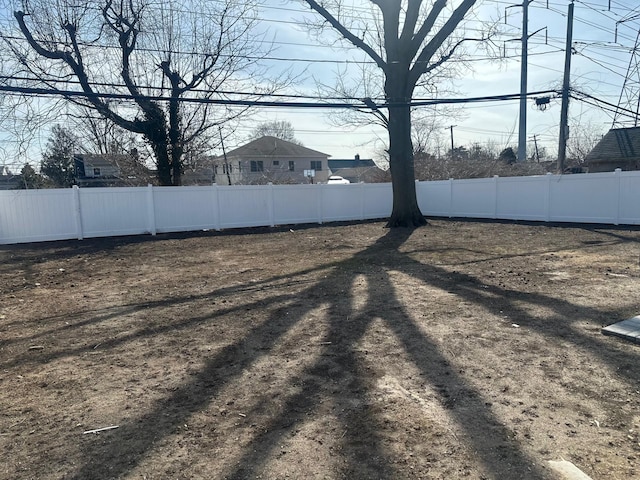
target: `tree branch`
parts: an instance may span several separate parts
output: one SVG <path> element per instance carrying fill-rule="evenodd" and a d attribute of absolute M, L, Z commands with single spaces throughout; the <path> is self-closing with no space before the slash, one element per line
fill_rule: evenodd
<path fill-rule="evenodd" d="M 433 37 L 422 50 L 418 56 L 409 74 L 409 85 L 415 85 L 421 76 L 430 69 L 429 62 L 433 56 L 462 20 L 470 9 L 475 4 L 476 0 L 464 0 L 462 4 L 456 9 L 447 21 Z M 464 40 L 453 46 L 455 50 Z"/>
<path fill-rule="evenodd" d="M 58 50 L 49 50 L 45 48 L 36 41 L 31 33 L 24 20 L 26 14 L 22 11 L 15 11 L 14 15 L 18 23 L 19 27 L 29 44 L 39 55 L 52 60 L 62 60 L 68 63 L 69 53 Z M 74 61 L 71 57 L 69 60 Z"/>
<path fill-rule="evenodd" d="M 405 39 L 411 43 L 409 43 L 408 53 L 409 51 L 412 58 L 416 55 L 427 36 L 435 24 L 435 22 L 446 5 L 447 0 L 437 0 L 434 4 L 427 17 L 422 24 L 417 32 L 413 36 L 413 31 L 410 32 L 412 36 L 411 39 Z M 419 14 L 419 9 L 416 13 L 416 21 Z M 403 31 L 403 39 L 404 37 L 404 29 Z"/>
<path fill-rule="evenodd" d="M 401 60 L 401 46 L 398 40 L 399 24 L 399 20 L 401 8 L 401 2 L 396 0 L 371 0 L 381 11 L 383 18 L 384 42 L 384 47 L 387 54 L 387 63 L 397 62 Z"/>
<path fill-rule="evenodd" d="M 35 40 L 30 30 L 24 21 L 25 13 L 21 11 L 16 11 L 14 15 L 18 22 L 19 27 L 30 46 L 40 55 L 46 58 L 54 60 L 60 60 L 67 64 L 77 78 L 82 88 L 83 92 L 87 94 L 87 100 L 103 115 L 122 127 L 138 133 L 142 133 L 142 129 L 138 123 L 127 120 L 113 111 L 96 95 L 91 86 L 84 68 L 77 41 L 76 32 L 76 28 L 65 28 L 71 37 L 71 41 L 78 56 L 77 62 L 70 53 L 57 50 L 48 50 Z"/>
<path fill-rule="evenodd" d="M 408 0 L 407 11 L 405 15 L 405 20 L 400 38 L 403 48 L 408 49 L 413 38 L 414 34 L 414 30 L 419 16 L 422 0 Z"/>
<path fill-rule="evenodd" d="M 344 26 L 330 13 L 323 7 L 314 0 L 304 0 L 309 6 L 327 20 L 332 27 L 334 28 L 356 47 L 364 51 L 383 71 L 387 72 L 387 62 L 383 59 L 366 43 L 355 35 Z"/>

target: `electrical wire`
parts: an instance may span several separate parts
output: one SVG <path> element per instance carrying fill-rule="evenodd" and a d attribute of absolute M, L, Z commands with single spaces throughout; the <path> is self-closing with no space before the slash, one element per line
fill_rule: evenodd
<path fill-rule="evenodd" d="M 172 101 L 178 101 L 184 103 L 210 104 L 236 106 L 286 107 L 301 108 L 348 109 L 363 110 L 368 107 L 365 101 L 370 99 L 362 99 L 360 103 L 346 102 L 294 102 L 263 100 L 231 99 L 225 98 L 192 98 L 186 97 L 174 98 L 163 96 L 136 96 L 128 94 L 108 93 L 90 93 L 68 90 L 59 90 L 48 88 L 20 87 L 0 85 L 0 91 L 10 94 L 17 94 L 41 96 L 60 96 L 68 98 L 103 99 L 130 100 L 146 100 L 163 102 Z M 491 102 L 519 99 L 521 94 L 511 94 L 462 98 L 439 99 L 413 99 L 409 102 L 399 103 L 388 103 L 376 104 L 372 109 L 393 108 L 405 106 L 414 107 L 449 104 Z M 537 96 L 558 92 L 555 90 L 542 90 L 544 91 L 529 92 L 527 96 Z"/>

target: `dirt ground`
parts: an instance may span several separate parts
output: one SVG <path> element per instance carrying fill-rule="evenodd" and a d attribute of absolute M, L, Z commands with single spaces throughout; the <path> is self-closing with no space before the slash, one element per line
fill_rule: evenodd
<path fill-rule="evenodd" d="M 595 480 L 640 478 L 640 346 L 600 333 L 603 326 L 640 314 L 640 229 L 604 226 L 527 224 L 432 219 L 427 227 L 414 230 L 386 230 L 383 222 L 85 240 L 0 247 L 0 479 L 553 479 L 548 460 L 569 460 Z M 94 434 L 87 431 L 117 426 Z"/>

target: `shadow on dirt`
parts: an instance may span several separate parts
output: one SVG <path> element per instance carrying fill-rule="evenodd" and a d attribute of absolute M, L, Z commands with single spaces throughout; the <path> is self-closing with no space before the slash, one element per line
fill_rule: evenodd
<path fill-rule="evenodd" d="M 445 394 L 439 400 L 464 436 L 459 440 L 481 458 L 490 478 L 547 479 L 548 475 L 518 445 L 511 431 L 496 418 L 480 392 L 449 364 L 440 346 L 417 325 L 398 298 L 390 271 L 400 272 L 426 285 L 451 292 L 459 299 L 496 313 L 516 309 L 525 320 L 521 326 L 546 336 L 545 323 L 527 314 L 521 303 L 544 305 L 566 318 L 602 317 L 603 313 L 552 297 L 479 284 L 474 277 L 418 262 L 399 249 L 414 231 L 407 229 L 389 230 L 372 245 L 345 260 L 325 265 L 327 277 L 310 285 L 301 295 L 310 300 L 294 315 L 287 315 L 287 301 L 301 294 L 271 296 L 266 302 L 275 308 L 269 318 L 246 333 L 243 338 L 219 351 L 186 383 L 155 404 L 148 413 L 120 426 L 117 436 L 107 436 L 83 446 L 85 462 L 70 478 L 78 479 L 123 477 L 136 468 L 161 440 L 171 435 L 194 414 L 207 408 L 224 387 L 238 381 L 245 370 L 266 357 L 280 339 L 293 329 L 305 314 L 328 303 L 328 328 L 317 359 L 305 367 L 302 375 L 306 380 L 296 393 L 286 398 L 279 414 L 272 416 L 261 433 L 257 433 L 234 464 L 239 466 L 219 474 L 221 478 L 245 479 L 257 477 L 283 440 L 303 424 L 308 415 L 335 396 L 336 385 L 349 389 L 354 397 L 363 398 L 373 387 L 358 355 L 357 348 L 374 320 L 381 320 L 397 339 L 407 356 L 426 382 L 435 388 L 445 383 L 448 390 L 456 392 L 459 402 L 452 404 Z M 345 478 L 399 478 L 398 474 L 380 435 L 382 419 L 368 402 L 361 402 L 358 409 L 341 409 L 337 416 L 342 425 L 341 476 Z M 550 343 L 562 340 L 599 352 L 600 342 L 586 336 L 567 322 L 553 331 L 561 338 L 549 338 Z M 354 293 L 353 285 L 356 277 L 366 280 L 365 303 L 384 305 L 387 316 L 383 318 L 371 313 L 371 309 L 356 309 L 353 305 L 362 299 Z M 191 317 L 172 325 L 165 330 L 154 328 L 133 332 L 136 337 L 158 335 L 171 328 L 177 331 L 197 323 L 210 321 L 212 317 Z M 122 307 L 131 312 L 193 301 L 194 296 Z M 638 360 L 620 351 L 600 359 L 613 366 Z M 221 310 L 220 315 L 266 306 L 263 301 Z M 631 382 L 640 383 L 640 370 L 628 369 L 622 373 Z M 85 322 L 100 322 L 123 312 L 106 311 Z M 134 337 L 120 337 L 102 348 L 111 348 Z M 56 355 L 76 355 L 84 350 L 63 351 Z M 264 281 L 268 283 L 292 278 L 278 277 Z M 336 295 L 343 295 L 343 302 L 331 302 Z M 329 292 L 327 297 L 312 295 L 318 291 Z M 215 291 L 206 293 L 203 297 L 219 294 Z M 233 288 L 255 288 L 253 284 Z M 51 361 L 54 355 L 37 361 Z"/>

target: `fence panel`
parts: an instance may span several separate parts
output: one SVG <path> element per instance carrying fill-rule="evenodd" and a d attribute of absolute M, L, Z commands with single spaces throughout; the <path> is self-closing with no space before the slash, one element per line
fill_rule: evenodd
<path fill-rule="evenodd" d="M 30 190 L 0 191 L 0 244 L 6 244 L 39 241 L 46 241 L 78 238 L 79 230 L 74 213 L 74 191 L 70 189 L 61 189 L 57 190 Z"/>
<path fill-rule="evenodd" d="M 550 208 L 549 221 L 596 223 L 617 223 L 618 212 L 619 172 L 608 172 L 604 173 L 553 176 L 550 183 Z"/>
<path fill-rule="evenodd" d="M 358 184 L 358 188 L 361 190 L 363 210 L 362 219 L 373 219 L 388 218 L 391 214 L 393 198 L 392 188 L 390 183 L 381 183 L 377 184 Z"/>
<path fill-rule="evenodd" d="M 367 184 L 333 185 L 309 185 L 99 188 L 16 191 L 0 191 L 0 244 L 105 236 L 260 226 L 316 222 L 386 218 L 392 211 L 392 184 Z M 437 181 L 416 183 L 416 191 L 420 207 L 425 215 L 547 221 L 640 224 L 640 172 L 616 172 L 607 173 Z"/>
<path fill-rule="evenodd" d="M 334 184 L 321 184 L 317 186 L 322 190 L 321 200 L 322 204 L 322 221 L 334 221 L 357 220 L 362 219 L 362 190 L 359 184 L 338 185 Z"/>
<path fill-rule="evenodd" d="M 270 215 L 272 208 L 269 201 L 269 189 L 272 187 L 268 185 L 261 186 L 233 186 L 219 187 L 218 195 L 220 218 L 220 228 L 233 228 L 257 226 L 268 226 L 271 224 Z"/>
<path fill-rule="evenodd" d="M 203 187 L 158 187 L 152 189 L 153 212 L 155 225 L 158 232 L 172 232 L 201 230 L 218 228 L 217 207 L 217 187 L 201 186 Z"/>
<path fill-rule="evenodd" d="M 118 187 L 114 188 L 106 187 L 104 188 L 89 188 L 79 189 L 81 225 L 84 237 L 96 237 L 128 235 L 151 233 L 147 208 L 147 189 L 143 187 Z"/>
<path fill-rule="evenodd" d="M 492 178 L 488 179 L 475 179 L 459 180 L 452 182 L 452 197 L 451 215 L 458 217 L 485 218 L 494 218 L 496 210 L 496 181 Z"/>
<path fill-rule="evenodd" d="M 320 208 L 320 200 L 322 192 L 319 185 L 278 185 L 273 187 L 273 198 L 274 220 L 274 224 L 287 224 L 312 223 L 321 222 L 322 218 Z"/>
<path fill-rule="evenodd" d="M 617 223 L 624 224 L 630 224 L 635 225 L 640 224 L 640 171 L 633 171 L 631 172 L 625 172 L 620 178 L 619 216 Z"/>
<path fill-rule="evenodd" d="M 496 218 L 505 219 L 519 220 L 542 221 L 547 220 L 549 183 L 551 175 L 545 176 L 518 177 L 502 178 L 497 179 L 496 186 L 497 190 L 496 203 Z"/>
<path fill-rule="evenodd" d="M 443 181 L 421 182 L 416 183 L 416 190 L 419 206 L 424 215 L 430 216 L 441 217 L 451 216 L 451 210 L 452 180 L 441 180 Z"/>

